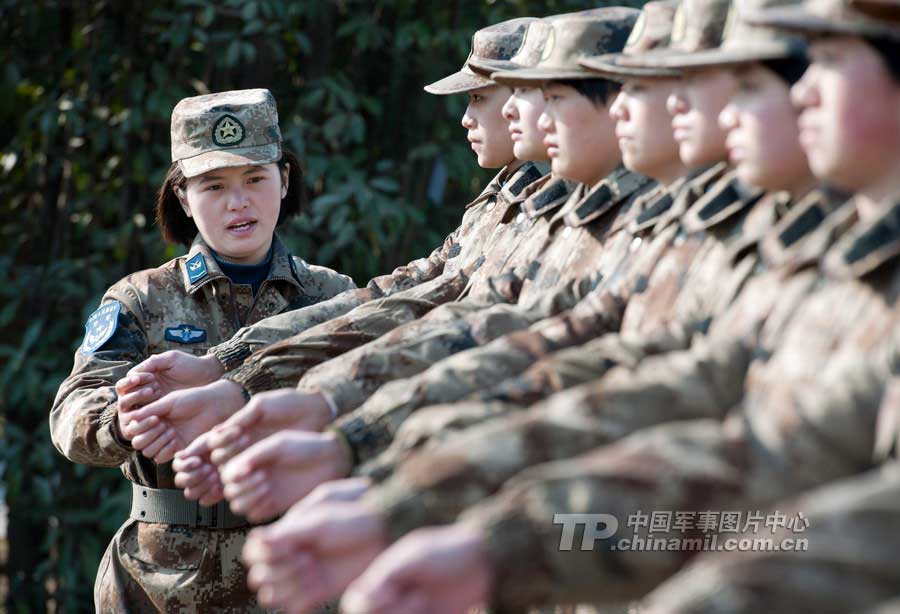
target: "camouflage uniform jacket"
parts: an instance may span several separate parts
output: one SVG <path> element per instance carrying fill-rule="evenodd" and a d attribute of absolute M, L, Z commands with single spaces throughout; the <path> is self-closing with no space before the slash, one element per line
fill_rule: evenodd
<path fill-rule="evenodd" d="M 379 389 L 358 411 L 368 417 L 364 429 L 366 445 L 351 438 L 350 445 L 356 450 L 358 461 L 365 462 L 384 449 L 412 412 L 429 404 L 458 400 L 484 387 L 489 389 L 506 378 L 519 373 L 540 357 L 555 349 L 584 342 L 591 338 L 619 329 L 624 306 L 640 299 L 648 276 L 660 260 L 679 250 L 672 247 L 672 241 L 682 236 L 677 216 L 666 215 L 669 210 L 685 211 L 710 184 L 730 186 L 732 182 L 723 177 L 724 164 L 697 176 L 692 182 L 679 184 L 674 192 L 656 189 L 637 198 L 630 214 L 619 218 L 620 225 L 613 227 L 602 254 L 593 255 L 601 279 L 598 286 L 573 308 L 534 324 L 530 328 L 504 336 L 482 347 L 474 348 L 442 361 L 415 377 L 392 382 Z M 711 208 L 715 205 L 723 209 L 735 198 L 734 192 L 721 187 L 714 192 L 719 198 L 707 198 Z M 580 228 L 585 219 L 584 203 L 569 212 L 566 218 L 567 228 Z M 483 418 L 495 417 L 495 404 L 487 404 Z M 414 422 L 431 431 L 427 417 Z M 412 435 L 405 424 L 402 428 L 418 442 L 421 434 Z M 469 420 L 478 417 L 477 409 L 469 414 Z M 731 210 L 747 208 L 744 202 Z M 447 426 L 443 420 L 434 423 Z"/>
<path fill-rule="evenodd" d="M 377 342 L 310 371 L 299 384 L 302 389 L 326 393 L 333 401 L 341 414 L 360 406 L 379 386 L 391 380 L 412 375 L 457 352 L 484 343 L 513 330 L 519 330 L 573 303 L 598 276 L 608 273 L 621 251 L 611 247 L 629 214 L 633 202 L 649 185 L 648 179 L 626 172 L 617 171 L 591 191 L 586 198 L 577 190 L 573 196 L 581 195 L 582 199 L 570 201 L 549 223 L 551 240 L 538 239 L 546 244 L 536 265 L 528 267 L 536 273 L 526 276 L 524 289 L 534 300 L 521 296 L 519 305 L 496 305 L 437 325 L 430 316 L 381 338 Z M 564 220 L 573 218 L 578 224 L 589 213 L 596 213 L 587 224 L 570 225 Z M 579 266 L 566 266 L 574 255 L 583 259 Z M 568 214 L 577 209 L 583 217 L 570 218 Z M 355 422 L 365 431 L 364 422 Z"/>
<path fill-rule="evenodd" d="M 498 602 L 507 603 L 558 601 L 562 595 L 594 600 L 639 595 L 680 568 L 686 552 L 630 552 L 611 549 L 608 541 L 589 553 L 562 553 L 546 531 L 547 513 L 606 511 L 621 519 L 636 511 L 757 510 L 789 495 L 872 467 L 877 415 L 886 382 L 898 372 L 896 297 L 900 291 L 900 208 L 899 204 L 873 222 L 853 224 L 821 258 L 819 275 L 797 270 L 791 278 L 812 277 L 810 287 L 797 299 L 786 283 L 751 345 L 732 349 L 724 345 L 703 360 L 681 354 L 648 364 L 649 377 L 631 379 L 652 392 L 631 398 L 630 409 L 661 411 L 663 402 L 680 416 L 682 407 L 720 407 L 706 415 L 716 419 L 662 424 L 580 458 L 533 469 L 506 493 L 473 514 L 487 529 L 490 553 L 502 571 L 497 586 Z M 610 403 L 603 402 L 604 431 L 620 430 L 624 419 L 609 412 Z M 836 213 L 855 215 L 855 202 Z M 674 528 L 660 537 L 677 537 Z"/>
<path fill-rule="evenodd" d="M 678 573 L 643 599 L 638 611 L 658 613 L 695 612 L 730 614 L 749 614 L 757 612 L 792 612 L 801 611 L 840 614 L 846 612 L 871 612 L 881 604 L 885 605 L 883 612 L 896 612 L 897 601 L 890 610 L 887 606 L 900 584 L 900 565 L 896 559 L 900 537 L 896 529 L 900 520 L 900 464 L 894 461 L 884 467 L 824 486 L 802 496 L 769 508 L 766 518 L 779 514 L 791 523 L 755 531 L 749 529 L 738 535 L 719 535 L 723 538 L 771 539 L 774 544 L 793 544 L 802 541 L 798 546 L 765 551 L 707 553 L 698 556 L 688 568 Z"/>
<path fill-rule="evenodd" d="M 375 299 L 387 297 L 434 279 L 441 275 L 453 276 L 479 258 L 487 241 L 500 222 L 497 196 L 502 193 L 506 199 L 512 199 L 535 179 L 540 169 L 537 165 L 527 163 L 516 171 L 503 170 L 497 174 L 477 198 L 466 206 L 460 225 L 428 256 L 397 268 L 390 274 L 372 278 L 364 288 L 356 289 L 315 305 L 269 318 L 241 329 L 233 338 L 210 349 L 228 371 L 235 369 L 251 354 L 276 342 L 287 339 L 323 322 L 345 314 L 362 304 Z"/>
<path fill-rule="evenodd" d="M 73 462 L 109 467 L 120 466 L 129 481 L 155 488 L 175 488 L 171 464 L 157 465 L 134 450 L 118 433 L 115 384 L 131 367 L 150 356 L 174 348 L 202 355 L 210 345 L 229 338 L 242 326 L 289 309 L 300 308 L 331 297 L 353 287 L 351 279 L 324 267 L 312 266 L 291 255 L 276 236 L 268 278 L 264 280 L 255 298 L 249 285 L 231 284 L 199 236 L 186 256 L 176 258 L 160 267 L 131 274 L 107 290 L 100 308 L 88 323 L 86 338 L 76 355 L 72 374 L 61 384 L 50 415 L 51 436 L 57 449 Z M 254 598 L 244 587 L 244 573 L 238 561 L 244 530 L 217 531 L 129 521 L 118 532 L 106 554 L 98 576 L 98 587 L 104 585 L 102 611 L 168 611 L 192 602 L 212 586 L 225 601 L 250 604 Z M 197 582 L 187 582 L 200 568 L 214 575 Z M 173 574 L 166 579 L 146 572 L 150 569 Z M 172 589 L 177 579 L 186 583 L 180 590 Z"/>
<path fill-rule="evenodd" d="M 452 521 L 463 508 L 489 495 L 515 474 L 530 466 L 552 460 L 571 457 L 639 430 L 665 421 L 711 416 L 721 419 L 725 412 L 740 401 L 754 343 L 761 337 L 761 323 L 771 324 L 771 333 L 759 347 L 773 347 L 780 330 L 800 300 L 809 292 L 818 277 L 814 266 L 836 234 L 846 230 L 847 220 L 843 208 L 824 218 L 821 205 L 815 203 L 791 212 L 759 245 L 768 263 L 779 265 L 750 279 L 728 310 L 713 321 L 708 335 L 696 338 L 690 350 L 667 353 L 643 360 L 636 370 L 618 366 L 600 380 L 555 395 L 523 412 L 468 429 L 440 446 L 411 455 L 381 487 L 372 491 L 373 503 L 385 511 L 391 529 L 400 533 L 420 524 Z"/>
<path fill-rule="evenodd" d="M 307 323 L 321 322 L 312 326 L 291 324 L 286 329 L 298 329 L 303 331 L 263 348 L 244 360 L 241 365 L 225 376 L 238 383 L 252 394 L 281 387 L 293 387 L 310 367 L 373 340 L 402 324 L 420 317 L 437 306 L 458 298 L 468 283 L 471 272 L 481 266 L 485 243 L 500 223 L 504 203 L 514 199 L 529 185 L 540 178 L 540 169 L 534 163 L 525 163 L 510 176 L 501 172 L 467 211 L 471 218 L 460 227 L 460 234 L 448 250 L 448 262 L 453 261 L 452 265 L 445 264 L 445 272 L 437 277 L 386 297 L 359 305 L 343 315 L 322 321 L 319 316 L 313 316 Z M 300 314 L 301 320 L 309 315 Z M 339 303 L 344 299 L 337 297 Z"/>

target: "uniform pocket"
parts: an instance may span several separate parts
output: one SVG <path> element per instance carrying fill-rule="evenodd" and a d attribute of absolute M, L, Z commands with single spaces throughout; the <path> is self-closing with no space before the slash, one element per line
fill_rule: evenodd
<path fill-rule="evenodd" d="M 129 557 L 144 564 L 162 569 L 185 571 L 198 569 L 208 555 L 210 536 L 208 530 L 191 528 L 186 526 L 136 522 L 124 529 L 121 542 L 124 553 Z"/>

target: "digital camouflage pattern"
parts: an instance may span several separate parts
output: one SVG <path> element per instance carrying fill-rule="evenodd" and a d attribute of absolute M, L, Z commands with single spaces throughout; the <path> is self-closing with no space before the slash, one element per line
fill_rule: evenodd
<path fill-rule="evenodd" d="M 152 355 L 177 348 L 201 356 L 210 345 L 231 337 L 239 327 L 287 310 L 301 308 L 353 288 L 352 280 L 329 269 L 310 265 L 290 254 L 276 236 L 269 274 L 254 300 L 250 286 L 232 284 L 221 271 L 206 244 L 198 237 L 188 253 L 159 267 L 130 275 L 106 291 L 101 304 L 121 303 L 115 332 L 99 347 L 89 353 L 79 348 L 71 375 L 61 385 L 50 415 L 51 438 L 59 451 L 74 462 L 97 466 L 120 467 L 130 481 L 155 488 L 175 488 L 171 464 L 157 465 L 132 449 L 117 431 L 117 396 L 113 386 L 132 367 Z M 124 611 L 115 600 L 124 599 L 138 611 L 155 611 L 149 604 L 168 604 L 159 611 L 170 611 L 176 602 L 192 608 L 192 599 L 222 582 L 222 568 L 231 569 L 229 579 L 240 578 L 238 557 L 243 537 L 243 530 L 215 531 L 128 521 L 116 535 L 106 554 L 97 585 L 96 598 L 111 599 L 98 611 Z M 254 600 L 241 579 L 217 593 L 235 608 L 251 607 Z M 206 332 L 203 341 L 188 343 L 173 339 L 166 331 L 185 327 Z M 199 268 L 189 269 L 202 260 L 206 273 L 198 277 Z"/>
<path fill-rule="evenodd" d="M 463 305 L 467 313 L 462 318 L 434 326 L 434 316 L 444 317 L 445 313 L 438 312 L 397 330 L 372 344 L 311 370 L 298 384 L 301 389 L 328 394 L 341 414 L 359 406 L 384 383 L 420 372 L 442 359 L 474 345 L 482 345 L 508 332 L 525 328 L 534 322 L 568 307 L 583 294 L 582 281 L 589 286 L 598 278 L 608 275 L 613 262 L 611 240 L 617 234 L 611 231 L 624 227 L 634 200 L 649 188 L 651 181 L 620 168 L 591 190 L 588 198 L 580 188 L 573 193 L 570 201 L 546 222 L 547 236 L 542 233 L 523 237 L 507 263 L 509 271 L 491 280 L 494 286 L 517 288 L 517 305 L 498 305 L 485 309 L 470 299 L 463 304 L 449 306 L 443 310 L 456 312 Z"/>
<path fill-rule="evenodd" d="M 173 162 L 178 162 L 185 177 L 195 177 L 213 169 L 254 164 L 265 164 L 279 161 L 282 155 L 281 136 L 275 99 L 268 89 L 250 89 L 221 92 L 182 99 L 173 109 L 171 125 L 171 152 Z"/>
<path fill-rule="evenodd" d="M 493 85 L 493 81 L 486 76 L 475 72 L 469 66 L 470 61 L 487 60 L 506 61 L 513 57 L 520 48 L 528 28 L 538 20 L 532 17 L 511 19 L 479 30 L 473 35 L 470 53 L 461 70 L 424 87 L 425 91 L 432 94 L 441 95 L 457 94 Z"/>
<path fill-rule="evenodd" d="M 501 172 L 470 208 L 471 216 L 447 251 L 448 261 L 456 260 L 449 268 L 445 265 L 445 272 L 429 281 L 358 306 L 344 315 L 332 318 L 263 348 L 244 360 L 239 367 L 226 374 L 226 378 L 238 383 L 252 394 L 282 387 L 293 387 L 309 368 L 377 338 L 402 324 L 417 319 L 437 306 L 457 299 L 466 288 L 470 279 L 482 266 L 485 246 L 497 228 L 506 205 L 531 183 L 538 180 L 543 174 L 541 169 L 533 163 L 526 163 L 512 173 Z M 309 314 L 300 314 L 302 324 L 308 323 Z"/>
<path fill-rule="evenodd" d="M 630 223 L 606 243 L 602 255 L 594 255 L 592 261 L 601 263 L 602 282 L 572 309 L 501 338 L 484 347 L 466 351 L 444 361 L 416 377 L 387 384 L 367 401 L 363 408 L 391 426 L 381 439 L 390 441 L 399 428 L 405 432 L 403 440 L 392 447 L 391 456 L 396 458 L 410 442 L 418 444 L 447 426 L 441 418 L 433 426 L 425 415 L 400 426 L 415 409 L 431 404 L 452 402 L 468 396 L 502 402 L 507 411 L 511 402 L 522 408 L 560 389 L 594 379 L 620 361 L 632 365 L 640 359 L 639 348 L 648 354 L 687 347 L 693 331 L 700 331 L 708 322 L 709 314 L 695 304 L 691 312 L 670 309 L 677 292 L 693 288 L 691 263 L 704 244 L 700 233 L 688 233 L 692 227 L 684 218 L 697 208 L 701 211 L 695 230 L 703 226 L 728 225 L 729 231 L 719 229 L 705 246 L 709 252 L 728 234 L 755 234 L 763 229 L 743 227 L 748 208 L 756 202 L 756 194 L 744 196 L 736 191 L 733 173 L 725 174 L 726 166 L 722 163 L 672 187 L 673 191 L 658 188 L 638 199 L 637 207 L 627 219 Z M 585 366 L 561 382 L 544 377 L 543 358 L 571 345 L 573 357 Z M 728 282 L 708 260 L 696 267 L 716 283 L 703 289 L 734 294 L 740 286 L 740 278 Z M 481 413 L 474 402 L 466 405 L 467 419 L 459 425 L 471 426 L 476 416 L 495 417 L 497 404 L 489 401 Z M 360 450 L 360 459 L 367 460 L 380 448 Z M 763 220 L 750 225 L 766 227 Z M 749 266 L 739 267 L 744 277 Z M 521 378 L 509 379 L 528 369 Z M 724 255 L 713 261 L 721 265 Z"/>
<path fill-rule="evenodd" d="M 504 169 L 494 178 L 477 198 L 466 206 L 460 225 L 428 257 L 419 259 L 396 269 L 390 274 L 372 278 L 364 288 L 356 289 L 309 307 L 278 315 L 241 329 L 233 338 L 211 349 L 227 371 L 237 368 L 251 354 L 277 342 L 286 340 L 324 322 L 346 314 L 356 307 L 373 300 L 388 297 L 437 278 L 444 274 L 446 279 L 455 277 L 465 265 L 471 266 L 481 254 L 485 243 L 499 222 L 495 196 L 503 190 L 509 171 Z M 526 168 L 508 183 L 507 192 L 519 190 L 518 182 L 527 183 L 533 176 Z"/>
<path fill-rule="evenodd" d="M 621 52 L 639 15 L 639 10 L 623 7 L 608 7 L 585 12 L 558 16 L 548 21 L 552 28 L 543 44 L 543 51 L 539 62 L 533 67 L 492 73 L 491 78 L 499 83 L 514 86 L 536 86 L 543 82 L 554 80 L 597 78 L 596 74 L 588 71 L 579 64 L 579 60 L 589 57 Z"/>
<path fill-rule="evenodd" d="M 808 547 L 800 551 L 714 553 L 699 555 L 688 568 L 674 576 L 643 599 L 636 611 L 657 614 L 688 612 L 700 614 L 748 614 L 758 612 L 786 612 L 811 611 L 835 614 L 876 610 L 897 594 L 900 583 L 900 567 L 894 555 L 898 547 L 895 528 L 900 520 L 900 467 L 895 461 L 881 468 L 824 486 L 793 500 L 770 506 L 789 517 L 805 517 L 809 525 L 801 532 L 785 527 L 758 533 L 751 532 L 733 537 L 772 538 L 776 544 L 785 539 L 805 539 Z"/>
<path fill-rule="evenodd" d="M 635 370 L 622 366 L 612 369 L 603 379 L 557 394 L 526 411 L 467 430 L 440 447 L 410 456 L 371 496 L 390 520 L 391 529 L 401 534 L 421 522 L 439 523 L 452 520 L 459 511 L 490 494 L 516 473 L 534 464 L 570 457 L 660 422 L 705 417 L 720 419 L 741 400 L 751 358 L 755 355 L 767 356 L 782 338 L 781 334 L 795 308 L 809 292 L 819 277 L 814 267 L 837 233 L 845 230 L 852 213 L 843 208 L 822 220 L 822 207 L 814 203 L 767 234 L 781 249 L 769 248 L 768 262 L 782 264 L 750 279 L 728 309 L 711 323 L 708 336 L 696 338 L 689 350 L 645 358 Z"/>
<path fill-rule="evenodd" d="M 437 501 L 434 493 L 454 475 L 455 501 L 476 494 L 524 452 L 558 446 L 570 452 L 594 430 L 608 441 L 633 431 L 632 417 L 665 408 L 670 420 L 705 416 L 709 419 L 661 424 L 579 458 L 534 468 L 507 485 L 507 492 L 471 514 L 485 528 L 491 557 L 497 564 L 497 600 L 504 605 L 636 597 L 680 569 L 688 552 L 610 551 L 607 541 L 588 554 L 559 552 L 559 532 L 548 531 L 547 520 L 553 514 L 604 511 L 623 518 L 637 510 L 749 510 L 770 505 L 788 495 L 864 471 L 872 466 L 877 414 L 886 382 L 897 372 L 896 301 L 900 281 L 897 269 L 900 205 L 868 224 L 855 223 L 856 204 L 852 201 L 827 218 L 809 238 L 829 246 L 818 261 L 821 270 L 805 266 L 784 279 L 764 321 L 752 327 L 758 332 L 724 341 L 711 329 L 702 354 L 695 349 L 645 360 L 634 376 L 624 371 L 606 380 L 606 394 L 593 398 L 595 411 L 572 412 L 578 398 L 545 411 L 548 426 L 553 419 L 557 433 L 528 429 L 513 437 L 509 422 L 492 439 L 492 464 L 475 458 L 477 445 L 461 436 L 456 442 L 465 456 L 430 453 L 428 459 L 412 456 L 399 473 L 385 482 L 394 492 L 382 506 L 397 528 L 434 512 L 445 514 L 446 501 Z M 407 499 L 410 484 L 430 483 L 412 499 Z M 628 403 L 620 405 L 616 394 L 634 385 Z M 810 278 L 806 290 L 797 295 L 795 281 Z M 464 466 L 470 470 L 462 489 L 458 474 Z M 506 452 L 502 464 L 496 457 L 498 448 Z M 754 290 L 754 303 L 764 299 Z"/>

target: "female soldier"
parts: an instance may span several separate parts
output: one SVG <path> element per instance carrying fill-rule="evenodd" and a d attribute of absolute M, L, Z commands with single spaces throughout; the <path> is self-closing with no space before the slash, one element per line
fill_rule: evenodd
<path fill-rule="evenodd" d="M 258 607 L 246 584 L 239 558 L 247 523 L 222 504 L 207 509 L 185 499 L 174 486 L 171 464 L 153 464 L 151 454 L 136 452 L 123 435 L 130 407 L 120 403 L 114 385 L 133 366 L 153 354 L 176 348 L 203 355 L 208 347 L 229 339 L 240 327 L 280 312 L 312 304 L 354 287 L 348 277 L 293 257 L 274 233 L 276 225 L 300 209 L 301 171 L 295 155 L 283 150 L 274 98 L 267 89 L 232 91 L 184 99 L 173 110 L 171 127 L 173 163 L 157 196 L 157 219 L 166 240 L 191 245 L 188 253 L 157 268 L 134 273 L 111 287 L 87 322 L 84 341 L 76 353 L 73 371 L 61 386 L 49 418 L 54 445 L 72 461 L 98 466 L 120 466 L 133 485 L 132 517 L 117 532 L 103 557 L 95 586 L 96 611 L 179 611 L 224 608 L 250 612 Z M 177 441 L 163 437 L 160 445 L 175 446 Z"/>

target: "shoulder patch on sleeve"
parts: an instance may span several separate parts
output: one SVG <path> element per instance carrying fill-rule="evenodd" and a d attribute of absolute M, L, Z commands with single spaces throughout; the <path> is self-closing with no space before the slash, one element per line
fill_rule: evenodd
<path fill-rule="evenodd" d="M 90 315 L 85 325 L 85 337 L 80 349 L 84 353 L 92 353 L 101 347 L 104 343 L 110 339 L 116 330 L 118 323 L 118 317 L 121 311 L 122 305 L 119 301 L 113 300 L 102 305 Z"/>

